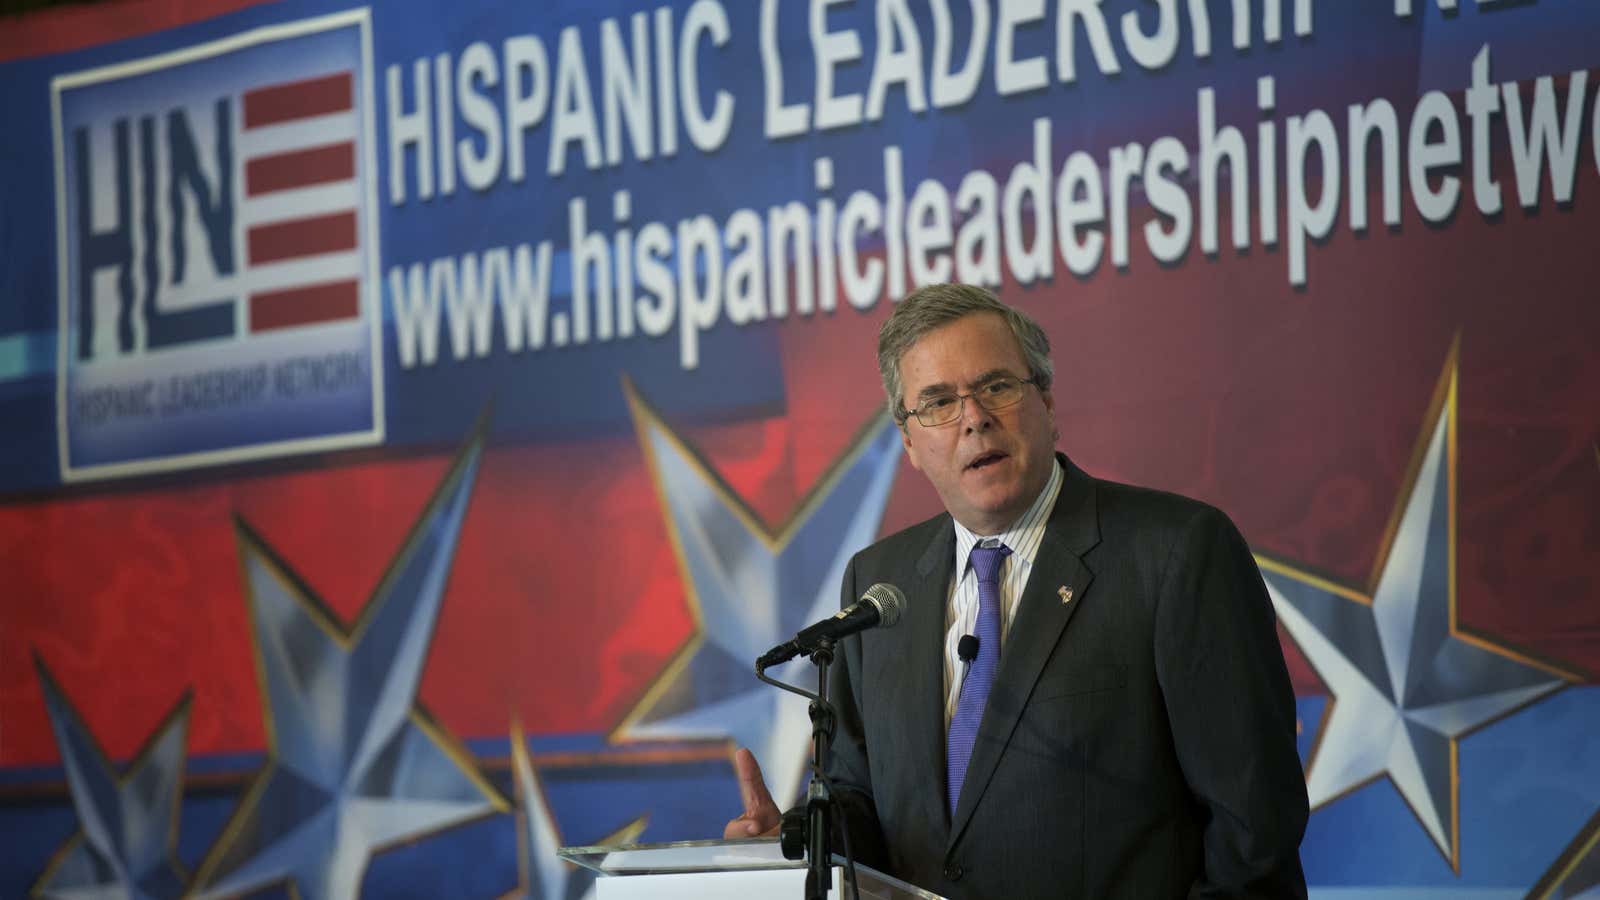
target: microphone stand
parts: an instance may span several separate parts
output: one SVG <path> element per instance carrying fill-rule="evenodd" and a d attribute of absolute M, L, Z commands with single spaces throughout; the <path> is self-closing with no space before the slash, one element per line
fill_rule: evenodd
<path fill-rule="evenodd" d="M 831 851 L 830 842 L 833 799 L 824 779 L 815 776 L 809 784 L 803 822 L 791 821 L 786 814 L 781 833 L 782 850 L 786 858 L 797 859 L 803 853 L 808 859 L 805 900 L 827 900 L 831 881 Z M 827 698 L 829 668 L 834 658 L 834 639 L 824 637 L 809 657 L 818 668 L 819 690 L 814 694 L 773 679 L 765 674 L 764 666 L 758 665 L 756 671 L 759 680 L 810 699 L 809 713 L 812 724 L 815 770 L 824 773 L 835 730 L 835 713 Z"/>
<path fill-rule="evenodd" d="M 832 853 L 829 842 L 831 833 L 832 799 L 826 783 L 820 778 L 813 778 L 809 785 L 807 803 L 809 864 L 806 885 L 806 900 L 826 900 L 829 890 Z M 834 640 L 824 637 L 811 657 L 818 670 L 819 684 L 816 699 L 809 704 L 809 713 L 812 724 L 815 761 L 818 771 L 825 771 L 835 729 L 834 711 L 827 699 L 828 669 L 833 659 Z"/>

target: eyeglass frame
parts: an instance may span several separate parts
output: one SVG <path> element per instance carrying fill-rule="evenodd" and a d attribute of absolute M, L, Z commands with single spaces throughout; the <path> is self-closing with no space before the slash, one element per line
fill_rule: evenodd
<path fill-rule="evenodd" d="M 915 409 L 904 409 L 903 402 L 896 411 L 898 422 L 903 428 L 908 420 L 915 417 L 922 428 L 936 428 L 948 425 L 960 419 L 964 410 L 963 401 L 970 399 L 982 409 L 988 412 L 995 412 L 1019 404 L 1026 392 L 1019 392 L 1017 399 L 996 407 L 986 406 L 979 397 L 979 391 L 1000 381 L 1011 380 L 1018 382 L 1019 387 L 1027 385 L 1039 386 L 1039 376 L 1035 375 L 1028 378 L 1020 378 L 1007 374 L 990 379 L 977 386 L 973 391 L 966 393 L 954 392 L 942 393 L 926 399 Z M 956 399 L 955 414 L 950 419 L 931 425 L 923 421 L 919 410 L 932 399 L 945 396 L 952 396 Z"/>

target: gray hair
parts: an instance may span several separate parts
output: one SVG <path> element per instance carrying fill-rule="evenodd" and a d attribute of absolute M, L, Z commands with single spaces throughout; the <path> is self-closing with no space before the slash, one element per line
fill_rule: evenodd
<path fill-rule="evenodd" d="M 1049 340 L 1042 328 L 1026 314 L 1001 302 L 990 291 L 977 286 L 951 283 L 923 286 L 902 299 L 880 329 L 877 354 L 879 370 L 890 411 L 902 428 L 909 413 L 900 401 L 903 387 L 899 364 L 904 353 L 929 332 L 972 314 L 995 313 L 1003 318 L 1016 339 L 1039 391 L 1048 391 L 1053 377 Z"/>

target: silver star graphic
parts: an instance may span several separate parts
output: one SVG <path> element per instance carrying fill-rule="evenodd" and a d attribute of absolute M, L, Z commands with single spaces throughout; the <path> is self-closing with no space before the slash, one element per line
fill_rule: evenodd
<path fill-rule="evenodd" d="M 195 879 L 202 896 L 233 895 L 281 882 L 306 900 L 356 897 L 371 854 L 389 846 L 508 808 L 504 798 L 483 778 L 470 757 L 416 702 L 416 694 L 482 452 L 486 427 L 481 423 L 453 465 L 353 626 L 347 632 L 307 585 L 241 520 L 236 524 L 255 639 L 257 666 L 267 714 L 268 759 Z"/>
<path fill-rule="evenodd" d="M 33 895 L 54 898 L 132 898 L 142 900 L 179 897 L 186 888 L 187 874 L 174 853 L 184 768 L 186 738 L 191 698 L 187 692 L 150 737 L 120 777 L 37 653 L 35 663 L 80 830 L 61 847 L 34 886 Z"/>
<path fill-rule="evenodd" d="M 1462 630 L 1456 621 L 1455 542 L 1457 348 L 1452 347 L 1407 481 L 1367 593 L 1333 583 L 1282 562 L 1257 555 L 1278 617 L 1333 695 L 1308 763 L 1308 794 L 1313 810 L 1387 775 L 1454 872 L 1460 873 L 1458 740 L 1549 695 L 1578 678 Z"/>
<path fill-rule="evenodd" d="M 560 859 L 556 854 L 563 840 L 548 803 L 541 780 L 529 754 L 521 727 L 514 724 L 512 730 L 512 766 L 519 806 L 518 818 L 520 889 L 509 896 L 537 900 L 567 900 L 570 896 L 589 900 L 596 895 L 595 883 L 596 873 Z M 647 825 L 648 816 L 641 816 L 601 840 L 598 845 L 605 846 L 634 842 Z"/>
<path fill-rule="evenodd" d="M 612 735 L 613 740 L 731 739 L 736 746 L 750 747 L 759 757 L 771 791 L 781 806 L 796 798 L 806 766 L 811 728 L 805 700 L 760 683 L 753 675 L 755 657 L 810 623 L 838 611 L 838 588 L 849 558 L 875 538 L 896 472 L 901 447 L 897 431 L 888 415 L 876 416 L 776 532 L 770 530 L 666 425 L 626 382 L 624 386 L 659 497 L 697 631 Z M 770 673 L 782 680 L 814 688 L 811 664 L 798 659 Z"/>

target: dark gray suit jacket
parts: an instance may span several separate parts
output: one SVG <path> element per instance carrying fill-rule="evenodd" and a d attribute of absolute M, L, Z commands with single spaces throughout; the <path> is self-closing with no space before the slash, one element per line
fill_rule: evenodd
<path fill-rule="evenodd" d="M 1296 747 L 1294 702 L 1265 585 L 1242 537 L 1222 512 L 1192 499 L 1093 479 L 1061 456 L 1065 479 L 1008 636 L 955 814 L 946 809 L 943 652 L 948 584 L 954 564 L 954 529 L 945 514 L 891 536 L 855 555 L 844 577 L 843 598 L 851 603 L 876 581 L 900 586 L 909 601 L 898 627 L 868 631 L 841 643 L 829 689 L 840 718 L 829 766 L 859 860 L 937 893 L 956 898 L 1107 897 L 1305 897 L 1298 847 L 1309 811 Z"/>

